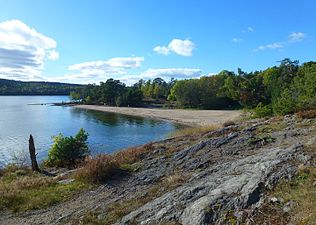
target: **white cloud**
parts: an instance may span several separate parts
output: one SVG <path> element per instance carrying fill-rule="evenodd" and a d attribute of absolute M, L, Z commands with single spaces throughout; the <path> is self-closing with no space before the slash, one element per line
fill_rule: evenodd
<path fill-rule="evenodd" d="M 56 79 L 64 81 L 80 83 L 86 83 L 97 82 L 106 80 L 110 78 L 114 78 L 118 76 L 126 75 L 127 70 L 139 68 L 144 60 L 144 57 L 118 57 L 116 58 L 112 58 L 108 60 L 102 61 L 93 61 L 80 63 L 68 66 L 69 71 L 78 71 L 78 73 L 73 73 L 67 74 L 62 77 L 53 78 Z"/>
<path fill-rule="evenodd" d="M 255 49 L 254 50 L 254 51 L 258 51 L 273 50 L 282 49 L 284 47 L 282 43 L 271 43 L 273 44 L 262 45 Z"/>
<path fill-rule="evenodd" d="M 41 73 L 44 67 L 44 62 L 47 60 L 57 60 L 59 56 L 58 52 L 55 50 L 57 45 L 55 40 L 38 32 L 21 21 L 17 20 L 8 20 L 0 23 L 0 76 L 4 78 L 27 80 L 34 79 L 39 80 L 43 79 Z"/>
<path fill-rule="evenodd" d="M 59 59 L 59 53 L 57 51 L 53 50 L 52 50 L 48 52 L 47 57 L 48 59 L 54 61 Z"/>
<path fill-rule="evenodd" d="M 170 54 L 170 49 L 164 46 L 157 46 L 152 50 L 158 53 L 159 54 L 166 55 Z"/>
<path fill-rule="evenodd" d="M 143 72 L 138 75 L 126 75 L 119 78 L 121 81 L 129 85 L 136 83 L 138 80 L 142 79 L 146 80 L 153 79 L 158 77 L 162 78 L 167 81 L 171 79 L 172 78 L 179 79 L 183 79 L 196 78 L 201 77 L 202 73 L 202 69 L 190 68 L 164 68 L 162 69 L 149 69 Z"/>
<path fill-rule="evenodd" d="M 74 74 L 70 73 L 60 77 L 48 78 L 49 81 L 74 83 L 85 84 L 90 83 L 94 83 L 98 84 L 101 81 L 105 81 L 110 78 L 118 79 L 128 85 L 133 85 L 141 79 L 147 80 L 151 80 L 158 77 L 162 78 L 167 81 L 168 81 L 172 78 L 178 79 L 182 79 L 197 78 L 202 76 L 202 72 L 201 69 L 191 68 L 166 68 L 162 69 L 149 69 L 145 71 L 138 74 L 130 74 L 124 73 L 118 74 L 101 72 L 101 71 L 93 73 L 82 72 L 77 74 L 75 72 Z M 211 73 L 207 75 L 214 75 Z"/>
<path fill-rule="evenodd" d="M 231 41 L 234 43 L 239 43 L 243 42 L 243 39 L 239 38 L 233 38 Z"/>
<path fill-rule="evenodd" d="M 112 58 L 108 60 L 104 61 L 93 61 L 76 64 L 69 66 L 69 70 L 75 70 L 85 72 L 90 72 L 99 71 L 102 73 L 106 73 L 110 72 L 117 73 L 121 73 L 128 69 L 140 67 L 142 62 L 144 61 L 144 57 L 129 57 L 125 58 L 121 57 L 116 57 L 118 58 Z"/>
<path fill-rule="evenodd" d="M 288 36 L 288 41 L 291 42 L 298 42 L 303 40 L 306 36 L 307 35 L 301 32 L 294 32 L 289 35 Z"/>
<path fill-rule="evenodd" d="M 194 49 L 195 48 L 195 44 L 191 41 L 187 39 L 183 40 L 179 39 L 174 39 L 167 45 L 169 46 L 157 46 L 153 48 L 153 51 L 157 52 L 159 54 L 167 55 L 171 53 L 172 52 L 179 55 L 184 56 L 192 56 L 192 52 Z"/>
<path fill-rule="evenodd" d="M 279 50 L 287 46 L 289 46 L 296 42 L 298 42 L 303 41 L 303 40 L 306 36 L 306 34 L 301 32 L 296 32 L 289 34 L 286 41 L 280 42 L 276 42 L 271 44 L 263 45 L 262 45 L 252 51 L 258 52 L 256 51 L 274 50 Z"/>

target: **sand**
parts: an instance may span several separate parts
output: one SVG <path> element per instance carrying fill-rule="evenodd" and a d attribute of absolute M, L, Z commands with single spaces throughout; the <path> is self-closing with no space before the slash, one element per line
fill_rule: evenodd
<path fill-rule="evenodd" d="M 238 119 L 241 115 L 242 111 L 238 110 L 202 110 L 180 109 L 170 109 L 144 108 L 122 107 L 96 106 L 95 105 L 77 105 L 76 108 L 99 111 L 116 113 L 134 116 L 146 117 L 150 118 L 166 120 L 187 125 L 192 126 L 204 126 L 220 124 L 224 123 L 224 122 Z"/>

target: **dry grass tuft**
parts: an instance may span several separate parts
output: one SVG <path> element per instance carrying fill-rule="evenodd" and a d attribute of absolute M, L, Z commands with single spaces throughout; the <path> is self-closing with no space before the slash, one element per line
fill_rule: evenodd
<path fill-rule="evenodd" d="M 87 158 L 84 163 L 84 166 L 77 171 L 74 175 L 76 179 L 86 182 L 100 182 L 104 181 L 114 175 L 120 168 L 120 164 L 116 161 L 114 157 L 110 155 L 99 155 L 94 158 Z"/>
<path fill-rule="evenodd" d="M 152 143 L 150 143 L 139 147 L 134 147 L 123 150 L 116 153 L 112 156 L 121 164 L 127 164 L 134 163 L 142 158 L 143 155 L 155 149 Z"/>
<path fill-rule="evenodd" d="M 112 155 L 99 155 L 93 158 L 87 158 L 82 166 L 74 175 L 76 179 L 86 182 L 94 183 L 95 182 L 103 182 L 112 177 L 122 173 L 123 172 L 130 169 L 132 164 L 140 160 L 141 160 L 142 156 L 153 149 L 152 144 L 148 144 L 143 146 L 131 148 L 115 153 Z"/>
<path fill-rule="evenodd" d="M 316 167 L 303 167 L 305 166 L 299 168 L 299 171 L 295 178 L 289 181 L 284 181 L 280 182 L 270 194 L 270 196 L 278 197 L 276 199 L 282 199 L 282 202 L 273 203 L 269 202 L 264 203 L 253 217 L 254 223 L 250 224 L 294 224 L 306 225 L 313 224 L 316 220 L 316 196 L 315 192 L 316 188 L 315 186 L 316 176 Z M 284 205 L 289 202 L 293 202 L 293 209 L 289 212 L 284 212 L 283 209 Z"/>
<path fill-rule="evenodd" d="M 223 127 L 233 126 L 237 124 L 236 123 L 232 121 L 227 121 L 223 123 Z"/>
<path fill-rule="evenodd" d="M 295 207 L 293 208 L 293 212 L 291 212 L 290 221 L 296 224 L 306 225 L 311 224 L 316 221 L 316 195 L 315 193 L 316 187 L 314 186 L 316 181 L 316 167 L 305 167 L 300 169 L 299 173 L 296 178 L 289 182 L 283 182 L 277 186 L 276 191 L 277 196 L 282 197 L 286 202 L 291 201 L 295 201 Z"/>
<path fill-rule="evenodd" d="M 305 119 L 311 119 L 316 118 L 316 109 L 313 109 L 309 110 L 301 111 L 295 114 L 300 118 Z"/>
<path fill-rule="evenodd" d="M 169 133 L 169 137 L 177 137 L 184 136 L 199 135 L 204 134 L 204 133 L 212 131 L 220 128 L 220 125 L 210 125 L 208 126 L 204 126 L 192 127 L 188 127 L 178 130 L 175 131 L 170 134 Z"/>

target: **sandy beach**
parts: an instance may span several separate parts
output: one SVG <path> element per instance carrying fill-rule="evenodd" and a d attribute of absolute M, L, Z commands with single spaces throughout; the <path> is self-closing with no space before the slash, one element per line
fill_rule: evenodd
<path fill-rule="evenodd" d="M 204 126 L 224 123 L 225 121 L 234 120 L 240 117 L 242 111 L 236 110 L 228 111 L 230 110 L 209 110 L 173 109 L 167 109 L 145 108 L 119 107 L 100 106 L 92 105 L 77 105 L 76 108 L 99 111 L 108 112 L 118 113 L 127 115 L 153 118 L 167 120 L 191 126 Z"/>

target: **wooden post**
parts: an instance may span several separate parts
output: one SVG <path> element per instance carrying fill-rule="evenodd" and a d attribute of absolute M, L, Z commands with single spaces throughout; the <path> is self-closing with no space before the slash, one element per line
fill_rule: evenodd
<path fill-rule="evenodd" d="M 31 160 L 32 168 L 33 171 L 39 171 L 39 168 L 37 163 L 35 149 L 34 140 L 32 135 L 30 135 L 29 142 L 29 151 Z"/>

